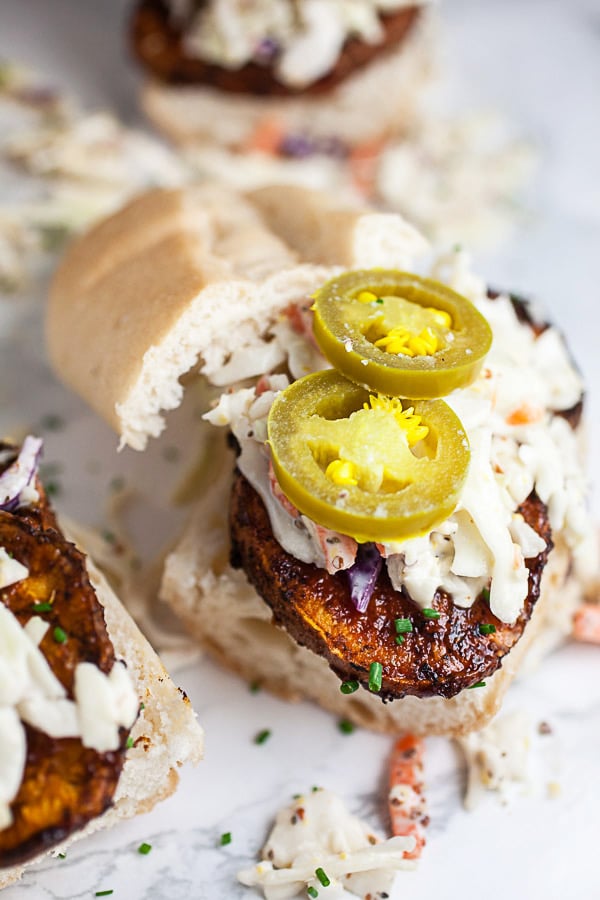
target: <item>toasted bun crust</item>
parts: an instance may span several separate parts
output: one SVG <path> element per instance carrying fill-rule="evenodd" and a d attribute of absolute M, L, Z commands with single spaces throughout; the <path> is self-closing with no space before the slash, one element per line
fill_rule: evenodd
<path fill-rule="evenodd" d="M 110 827 L 119 821 L 151 810 L 155 804 L 173 794 L 178 782 L 177 768 L 186 763 L 199 763 L 203 752 L 203 731 L 197 721 L 188 698 L 174 685 L 156 654 L 139 630 L 102 575 L 88 559 L 88 571 L 100 602 L 104 608 L 107 627 L 117 657 L 125 660 L 144 708 L 131 732 L 135 745 L 129 750 L 114 799 L 114 805 L 103 815 L 72 836 L 69 841 L 77 840 L 100 829 Z M 0 889 L 20 879 L 24 867 L 0 869 Z M 43 855 L 26 864 L 31 865 L 43 857 Z"/>
<path fill-rule="evenodd" d="M 182 540 L 166 562 L 161 594 L 173 607 L 189 630 L 216 659 L 249 681 L 258 681 L 269 690 L 289 700 L 309 699 L 363 727 L 392 734 L 410 731 L 417 734 L 459 735 L 483 727 L 498 711 L 505 693 L 532 645 L 550 630 L 554 639 L 568 634 L 572 613 L 580 598 L 580 584 L 569 574 L 570 555 L 559 539 L 542 576 L 540 597 L 522 637 L 504 660 L 502 666 L 487 682 L 485 688 L 463 691 L 452 699 L 407 697 L 386 704 L 364 689 L 350 696 L 341 695 L 339 678 L 332 673 L 324 659 L 298 644 L 282 629 L 273 624 L 271 611 L 249 583 L 244 573 L 229 566 L 228 496 L 231 486 L 233 460 L 222 462 L 220 474 L 209 492 L 197 506 Z"/>
<path fill-rule="evenodd" d="M 335 88 L 321 95 L 303 94 L 282 97 L 227 93 L 216 88 L 190 85 L 169 85 L 156 80 L 148 81 L 142 95 L 142 108 L 154 124 L 175 142 L 213 144 L 234 150 L 248 149 L 258 128 L 265 121 L 277 123 L 283 134 L 307 134 L 315 138 L 338 138 L 352 146 L 392 133 L 402 133 L 415 116 L 417 103 L 432 74 L 435 42 L 435 29 L 428 14 L 423 13 L 397 51 L 388 51 L 378 59 L 351 75 Z"/>
<path fill-rule="evenodd" d="M 122 443 L 143 450 L 149 436 L 157 436 L 165 428 L 162 413 L 178 406 L 184 394 L 180 379 L 201 360 L 208 375 L 222 366 L 230 350 L 230 323 L 235 322 L 238 335 L 261 332 L 266 316 L 311 293 L 342 266 L 357 267 L 364 265 L 401 266 L 420 238 L 399 216 L 338 205 L 325 196 L 298 188 L 279 188 L 273 196 L 267 189 L 244 198 L 216 184 L 180 191 L 157 190 L 141 196 L 73 243 L 57 272 L 51 288 L 47 322 L 47 337 L 50 359 L 59 376 L 80 395 L 119 433 Z M 315 232 L 314 223 L 321 220 L 321 228 Z"/>

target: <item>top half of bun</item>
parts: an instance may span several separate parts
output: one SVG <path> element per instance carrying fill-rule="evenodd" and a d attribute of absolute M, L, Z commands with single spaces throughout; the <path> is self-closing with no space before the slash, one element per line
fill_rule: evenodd
<path fill-rule="evenodd" d="M 291 302 L 308 296 L 341 267 L 404 266 L 416 251 L 427 249 L 424 239 L 399 216 L 341 205 L 333 198 L 297 187 L 263 188 L 243 196 L 218 185 L 206 184 L 182 190 L 157 190 L 144 194 L 73 242 L 52 281 L 47 322 L 49 357 L 59 376 L 78 393 L 117 431 L 122 444 L 143 450 L 149 437 L 159 435 L 164 426 L 163 413 L 180 405 L 183 389 L 179 379 L 200 363 L 207 375 L 221 367 L 236 342 L 253 332 L 260 334 L 271 319 Z"/>

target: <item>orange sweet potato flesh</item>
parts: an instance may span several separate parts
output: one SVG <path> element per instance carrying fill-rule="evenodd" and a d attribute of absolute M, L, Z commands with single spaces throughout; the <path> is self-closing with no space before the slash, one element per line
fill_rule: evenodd
<path fill-rule="evenodd" d="M 377 661 L 383 665 L 382 699 L 390 700 L 409 695 L 450 697 L 492 675 L 521 636 L 539 595 L 541 577 L 552 543 L 546 507 L 533 493 L 519 509 L 525 519 L 547 542 L 546 550 L 527 563 L 529 571 L 529 591 L 522 613 L 514 624 L 508 625 L 492 615 L 487 601 L 481 596 L 469 610 L 456 606 L 445 592 L 439 591 L 433 604 L 441 616 L 436 620 L 427 618 L 405 592 L 394 591 L 384 565 L 365 614 L 358 613 L 351 601 L 347 573 L 328 574 L 325 570 L 298 560 L 284 551 L 273 535 L 268 515 L 261 499 L 242 475 L 236 472 L 231 498 L 230 517 L 232 564 L 243 568 L 250 582 L 272 609 L 275 622 L 286 629 L 297 642 L 324 657 L 341 680 L 356 680 L 367 687 L 371 662 Z M 410 618 L 413 629 L 401 645 L 395 644 L 395 618 Z M 479 624 L 494 624 L 497 630 L 490 634 L 480 634 Z"/>

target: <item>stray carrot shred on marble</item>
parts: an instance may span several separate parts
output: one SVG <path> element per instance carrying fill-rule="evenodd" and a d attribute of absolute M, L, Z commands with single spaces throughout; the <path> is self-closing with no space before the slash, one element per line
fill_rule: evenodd
<path fill-rule="evenodd" d="M 390 779 L 389 808 L 392 836 L 413 836 L 416 842 L 414 850 L 405 853 L 406 859 L 418 859 L 426 842 L 424 828 L 428 821 L 425 811 L 423 773 L 424 740 L 409 734 L 397 740 L 394 746 L 390 762 Z"/>
<path fill-rule="evenodd" d="M 244 149 L 246 152 L 253 151 L 257 151 L 273 155 L 277 155 L 284 136 L 284 130 L 281 123 L 275 118 L 265 118 L 259 121 L 255 129 L 245 142 Z"/>

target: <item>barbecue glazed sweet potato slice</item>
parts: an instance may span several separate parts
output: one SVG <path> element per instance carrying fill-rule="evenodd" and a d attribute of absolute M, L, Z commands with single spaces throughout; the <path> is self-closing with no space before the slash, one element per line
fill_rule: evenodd
<path fill-rule="evenodd" d="M 322 94 L 334 89 L 351 75 L 400 45 L 416 23 L 419 15 L 418 7 L 405 7 L 381 16 L 384 39 L 379 43 L 373 44 L 357 39 L 347 41 L 334 68 L 323 77 L 299 91 L 276 80 L 272 64 L 249 63 L 235 70 L 208 63 L 187 54 L 183 42 L 183 34 L 173 24 L 167 4 L 160 0 L 141 0 L 133 14 L 131 28 L 131 44 L 134 55 L 149 72 L 160 80 L 174 84 L 193 84 L 231 93 L 272 96 L 284 96 Z"/>
<path fill-rule="evenodd" d="M 39 647 L 72 700 L 75 668 L 79 662 L 92 662 L 104 673 L 109 673 L 115 661 L 114 651 L 106 629 L 103 611 L 87 575 L 85 557 L 56 531 L 35 529 L 31 522 L 18 515 L 0 512 L 0 546 L 29 569 L 29 577 L 0 590 L 0 600 L 24 626 L 33 615 L 40 615 L 50 626 Z M 0 831 L 0 868 L 17 864 L 61 841 L 101 814 L 111 805 L 125 757 L 128 731 L 121 729 L 119 750 L 102 754 L 86 748 L 78 738 L 54 739 L 27 725 L 27 759 L 24 777 L 18 794 L 11 806 L 14 821 L 9 827 Z M 36 604 L 49 604 L 51 609 L 36 610 Z"/>
<path fill-rule="evenodd" d="M 231 565 L 243 568 L 250 582 L 271 608 L 276 622 L 287 630 L 295 640 L 325 658 L 334 672 L 343 680 L 356 680 L 368 687 L 370 664 L 376 661 L 384 667 L 380 698 L 388 700 L 410 695 L 421 697 L 437 695 L 448 698 L 490 676 L 501 666 L 502 660 L 520 638 L 539 596 L 541 576 L 552 544 L 546 507 L 533 493 L 519 509 L 526 521 L 547 542 L 545 551 L 527 562 L 529 573 L 529 590 L 523 611 L 514 625 L 505 624 L 492 615 L 487 601 L 481 596 L 469 610 L 456 606 L 445 592 L 439 591 L 434 603 L 440 619 L 427 619 L 406 593 L 394 591 L 383 566 L 366 614 L 358 613 L 351 601 L 347 575 L 343 572 L 332 575 L 314 565 L 301 562 L 283 550 L 273 535 L 268 515 L 261 499 L 242 475 L 236 471 L 231 498 L 230 525 L 232 542 Z M 395 618 L 409 618 L 413 628 L 401 645 L 395 644 Z M 495 624 L 496 632 L 481 635 L 479 625 Z"/>

